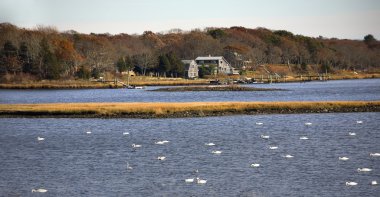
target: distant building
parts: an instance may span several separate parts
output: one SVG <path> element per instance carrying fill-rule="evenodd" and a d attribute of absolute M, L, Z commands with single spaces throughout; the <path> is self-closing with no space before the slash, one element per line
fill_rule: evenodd
<path fill-rule="evenodd" d="M 197 63 L 193 60 L 182 60 L 182 62 L 185 66 L 185 72 L 184 74 L 185 78 L 189 78 L 191 79 L 198 78 L 199 74 L 198 76 L 198 67 Z"/>
<path fill-rule="evenodd" d="M 225 74 L 229 75 L 234 74 L 239 74 L 239 72 L 228 63 L 223 56 L 208 56 L 204 57 L 197 57 L 195 60 L 198 65 L 210 66 L 213 65 L 217 68 L 214 70 L 214 74 Z"/>

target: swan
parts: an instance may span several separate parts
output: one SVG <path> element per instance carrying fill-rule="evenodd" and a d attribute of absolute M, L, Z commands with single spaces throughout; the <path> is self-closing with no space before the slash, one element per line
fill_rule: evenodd
<path fill-rule="evenodd" d="M 305 123 L 306 126 L 309 126 L 313 124 L 310 122 Z"/>
<path fill-rule="evenodd" d="M 309 138 L 305 136 L 301 136 L 300 139 L 301 140 L 308 140 Z"/>
<path fill-rule="evenodd" d="M 369 172 L 373 170 L 369 168 L 368 168 L 358 168 L 357 171 L 360 172 Z"/>
<path fill-rule="evenodd" d="M 261 138 L 264 139 L 269 139 L 270 136 L 268 135 L 261 135 Z"/>
<path fill-rule="evenodd" d="M 355 186 L 359 183 L 354 182 L 346 182 L 346 186 Z"/>
<path fill-rule="evenodd" d="M 371 181 L 371 185 L 378 185 L 377 181 Z"/>
<path fill-rule="evenodd" d="M 339 160 L 346 161 L 350 159 L 347 157 L 339 157 Z"/>
<path fill-rule="evenodd" d="M 205 143 L 206 146 L 215 146 L 215 144 L 213 143 Z"/>
<path fill-rule="evenodd" d="M 254 163 L 250 165 L 251 167 L 256 168 L 260 166 L 260 164 L 256 163 Z"/>
<path fill-rule="evenodd" d="M 134 148 L 138 148 L 142 147 L 142 145 L 132 144 L 133 149 Z"/>
<path fill-rule="evenodd" d="M 256 125 L 263 125 L 263 123 L 261 122 L 256 122 Z"/>
<path fill-rule="evenodd" d="M 38 135 L 37 139 L 38 141 L 42 141 L 46 139 L 42 137 L 40 137 Z"/>
<path fill-rule="evenodd" d="M 207 182 L 207 180 L 201 179 L 198 177 L 195 179 L 197 180 L 197 184 L 206 184 Z"/>
<path fill-rule="evenodd" d="M 352 136 L 356 136 L 356 133 L 354 132 L 349 132 L 349 135 Z"/>
<path fill-rule="evenodd" d="M 46 193 L 48 190 L 40 188 L 41 189 L 32 189 L 32 193 L 36 192 L 41 193 Z"/>
<path fill-rule="evenodd" d="M 269 149 L 274 150 L 279 148 L 276 146 L 269 146 Z"/>
<path fill-rule="evenodd" d="M 223 152 L 221 151 L 212 151 L 213 154 L 221 154 Z"/>
<path fill-rule="evenodd" d="M 362 124 L 364 122 L 362 121 L 356 121 L 357 124 Z"/>
<path fill-rule="evenodd" d="M 129 132 L 123 132 L 123 135 L 129 135 Z"/>
<path fill-rule="evenodd" d="M 380 153 L 370 153 L 370 156 L 375 157 L 380 157 Z"/>
<path fill-rule="evenodd" d="M 164 156 L 160 156 L 156 158 L 159 160 L 165 160 L 167 158 Z"/>
<path fill-rule="evenodd" d="M 284 155 L 283 157 L 288 158 L 293 158 L 294 156 L 287 154 L 288 155 Z"/>
<path fill-rule="evenodd" d="M 185 179 L 185 182 L 188 183 L 193 183 L 194 182 L 194 178 L 188 178 L 190 179 Z"/>

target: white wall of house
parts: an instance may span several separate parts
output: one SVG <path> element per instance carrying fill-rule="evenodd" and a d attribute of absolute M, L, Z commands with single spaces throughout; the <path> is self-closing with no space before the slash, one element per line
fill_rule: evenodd
<path fill-rule="evenodd" d="M 182 63 L 185 64 L 185 77 L 188 78 L 192 79 L 194 78 L 198 78 L 199 76 L 199 71 L 198 64 L 194 61 L 196 60 L 182 60 Z"/>
<path fill-rule="evenodd" d="M 217 67 L 217 74 L 233 74 L 233 69 L 231 65 L 227 62 L 223 56 L 214 56 L 216 57 L 210 56 L 206 56 L 208 57 L 197 57 L 195 60 L 198 65 L 203 65 L 207 66 L 214 65 Z"/>

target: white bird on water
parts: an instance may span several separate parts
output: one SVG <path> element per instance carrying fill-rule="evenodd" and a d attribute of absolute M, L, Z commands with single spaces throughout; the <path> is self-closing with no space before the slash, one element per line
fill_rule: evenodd
<path fill-rule="evenodd" d="M 380 157 L 380 153 L 370 153 L 370 156 L 375 157 Z"/>
<path fill-rule="evenodd" d="M 356 121 L 357 124 L 362 124 L 364 122 L 362 121 Z"/>
<path fill-rule="evenodd" d="M 133 169 L 130 165 L 128 161 L 127 164 L 127 168 L 128 170 L 132 170 Z"/>
<path fill-rule="evenodd" d="M 213 154 L 221 154 L 223 152 L 221 151 L 217 151 L 219 150 L 215 151 L 212 151 Z"/>
<path fill-rule="evenodd" d="M 349 160 L 349 158 L 344 156 L 345 157 L 339 157 L 339 160 L 345 161 Z"/>
<path fill-rule="evenodd" d="M 346 182 L 346 186 L 355 186 L 359 183 L 354 182 Z"/>
<path fill-rule="evenodd" d="M 286 155 L 282 156 L 285 158 L 293 158 L 294 156 L 288 154 Z"/>
<path fill-rule="evenodd" d="M 369 168 L 368 168 L 358 168 L 357 171 L 360 172 L 369 172 L 373 170 Z"/>
<path fill-rule="evenodd" d="M 215 146 L 215 144 L 213 143 L 205 143 L 206 146 Z"/>
<path fill-rule="evenodd" d="M 165 140 L 163 141 L 159 141 L 155 142 L 155 144 L 162 145 L 163 145 L 167 143 L 169 143 L 169 141 Z"/>
<path fill-rule="evenodd" d="M 269 146 L 269 149 L 274 150 L 279 148 L 276 146 Z"/>
<path fill-rule="evenodd" d="M 308 140 L 309 138 L 305 136 L 301 136 L 300 139 L 301 140 Z"/>
<path fill-rule="evenodd" d="M 190 179 L 185 179 L 185 182 L 188 183 L 193 183 L 194 182 L 194 178 L 188 178 Z"/>
<path fill-rule="evenodd" d="M 310 122 L 306 122 L 305 125 L 308 126 L 312 125 L 312 123 Z"/>
<path fill-rule="evenodd" d="M 378 185 L 377 181 L 371 181 L 371 185 Z"/>
<path fill-rule="evenodd" d="M 48 190 L 41 188 L 39 189 L 32 189 L 32 193 L 36 192 L 39 193 L 46 193 Z"/>
<path fill-rule="evenodd" d="M 261 122 L 256 122 L 256 125 L 263 125 L 263 123 Z"/>
<path fill-rule="evenodd" d="M 207 180 L 201 179 L 198 177 L 195 179 L 197 180 L 197 184 L 206 184 L 207 182 Z"/>
<path fill-rule="evenodd" d="M 354 132 L 349 132 L 349 135 L 352 136 L 356 136 L 356 133 Z"/>
<path fill-rule="evenodd" d="M 261 135 L 260 137 L 263 139 L 269 139 L 271 137 L 268 135 Z"/>
<path fill-rule="evenodd" d="M 156 158 L 159 160 L 165 160 L 167 158 L 164 156 L 160 156 Z"/>
<path fill-rule="evenodd" d="M 87 131 L 86 134 L 91 134 L 92 132 L 91 131 Z"/>
<path fill-rule="evenodd" d="M 142 145 L 132 144 L 133 149 L 134 148 L 138 148 L 142 147 Z"/>
<path fill-rule="evenodd" d="M 42 137 L 40 137 L 38 135 L 37 139 L 38 141 L 42 141 L 46 139 Z"/>
<path fill-rule="evenodd" d="M 255 168 L 260 167 L 260 164 L 256 163 L 254 163 L 250 165 L 251 167 Z"/>
<path fill-rule="evenodd" d="M 123 132 L 123 135 L 129 135 L 129 132 Z"/>

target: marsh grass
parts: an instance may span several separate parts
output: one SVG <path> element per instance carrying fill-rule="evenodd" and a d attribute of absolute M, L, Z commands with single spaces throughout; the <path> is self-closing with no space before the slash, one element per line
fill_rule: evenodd
<path fill-rule="evenodd" d="M 53 117 L 59 116 L 68 117 L 140 117 L 144 118 L 165 117 L 185 117 L 210 116 L 240 114 L 283 113 L 316 113 L 339 112 L 361 112 L 380 111 L 380 101 L 329 101 L 327 102 L 198 102 L 176 103 L 59 103 L 37 104 L 0 104 L 0 116 L 33 116 L 37 117 L 41 116 L 46 117 L 52 116 Z"/>

